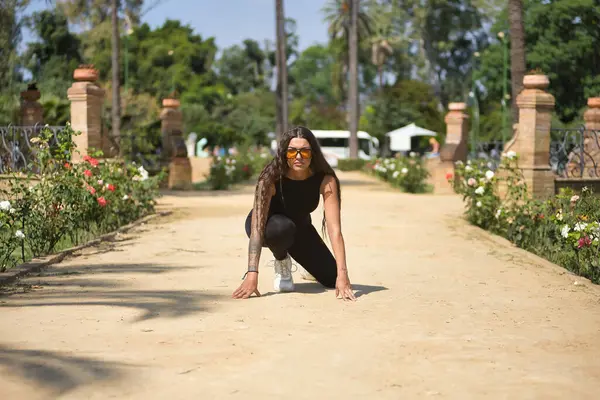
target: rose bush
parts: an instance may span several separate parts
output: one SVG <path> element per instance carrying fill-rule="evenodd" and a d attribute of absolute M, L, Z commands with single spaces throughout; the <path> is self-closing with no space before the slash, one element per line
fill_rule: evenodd
<path fill-rule="evenodd" d="M 513 151 L 504 154 L 498 171 L 492 172 L 484 161 L 473 161 L 466 164 L 458 162 L 455 169 L 455 175 L 449 179 L 458 194 L 462 195 L 465 202 L 465 213 L 468 220 L 475 225 L 491 231 L 506 238 L 518 246 L 545 258 L 595 282 L 600 283 L 600 199 L 588 189 L 584 189 L 579 195 L 570 190 L 563 190 L 557 195 L 546 201 L 533 200 L 529 194 L 521 171 L 518 167 L 518 157 Z M 499 194 L 500 183 L 506 188 L 506 194 L 502 199 Z"/>
<path fill-rule="evenodd" d="M 11 174 L 7 182 L 9 187 L 0 192 L 0 270 L 6 270 L 20 261 L 48 254 L 63 248 L 81 243 L 93 237 L 115 229 L 153 211 L 162 174 L 152 177 L 141 167 L 118 160 L 101 162 L 95 157 L 85 156 L 82 163 L 72 164 L 70 160 L 76 148 L 72 139 L 76 133 L 69 126 L 58 134 L 58 141 L 49 129 L 43 129 L 39 137 L 31 139 L 35 152 L 36 174 Z"/>
<path fill-rule="evenodd" d="M 241 151 L 239 155 L 235 156 L 217 157 L 213 158 L 209 173 L 207 180 L 209 187 L 213 190 L 227 190 L 231 185 L 248 180 L 260 173 L 265 166 L 272 158 L 267 151 L 259 151 L 255 152 L 249 151 Z"/>
<path fill-rule="evenodd" d="M 371 162 L 366 164 L 365 169 L 367 172 L 373 174 L 408 193 L 423 193 L 429 190 L 426 181 L 429 174 L 424 165 L 423 159 L 415 153 L 410 153 L 409 157 L 391 158 L 376 158 Z"/>

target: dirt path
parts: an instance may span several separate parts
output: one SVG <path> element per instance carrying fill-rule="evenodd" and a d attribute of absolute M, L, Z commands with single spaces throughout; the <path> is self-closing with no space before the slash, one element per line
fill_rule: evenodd
<path fill-rule="evenodd" d="M 351 278 L 360 296 L 353 305 L 334 299 L 334 293 L 296 278 L 298 293 L 272 294 L 272 270 L 265 265 L 272 257 L 263 252 L 260 287 L 265 296 L 239 302 L 230 298 L 245 269 L 247 241 L 242 225 L 253 195 L 247 190 L 217 196 L 195 193 L 163 198 L 163 207 L 178 210 L 169 220 L 145 225 L 108 246 L 90 250 L 22 283 L 37 285 L 28 291 L 0 297 L 0 399 L 308 399 L 420 399 L 429 397 L 455 399 L 597 399 L 600 393 L 600 288 L 471 227 L 461 220 L 462 204 L 455 196 L 414 196 L 393 192 L 359 174 L 343 174 L 343 221 Z"/>

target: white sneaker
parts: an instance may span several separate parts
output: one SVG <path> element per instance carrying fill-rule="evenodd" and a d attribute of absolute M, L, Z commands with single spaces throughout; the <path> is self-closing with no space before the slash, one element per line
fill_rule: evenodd
<path fill-rule="evenodd" d="M 283 260 L 275 260 L 274 263 L 275 274 L 274 281 L 274 290 L 277 292 L 291 292 L 295 288 L 292 275 L 292 263 L 291 258 L 289 255 Z"/>
<path fill-rule="evenodd" d="M 316 282 L 317 280 L 307 271 L 302 267 L 300 266 L 298 266 L 301 278 L 307 281 L 311 281 Z"/>

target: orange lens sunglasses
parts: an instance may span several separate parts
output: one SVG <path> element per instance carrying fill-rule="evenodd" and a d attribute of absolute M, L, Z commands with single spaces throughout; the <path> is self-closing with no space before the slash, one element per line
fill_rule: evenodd
<path fill-rule="evenodd" d="M 303 148 L 299 149 L 293 148 L 289 147 L 291 148 L 288 148 L 286 153 L 287 159 L 295 159 L 299 153 L 301 157 L 303 159 L 310 159 L 312 156 L 312 150 L 309 148 Z"/>

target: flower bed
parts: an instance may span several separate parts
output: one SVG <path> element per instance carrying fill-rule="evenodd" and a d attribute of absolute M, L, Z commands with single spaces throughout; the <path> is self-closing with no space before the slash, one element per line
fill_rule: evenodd
<path fill-rule="evenodd" d="M 213 190 L 224 190 L 229 189 L 231 185 L 241 182 L 246 181 L 260 173 L 265 166 L 272 158 L 268 152 L 264 151 L 255 153 L 251 152 L 243 152 L 236 156 L 214 157 L 211 166 L 207 180 L 209 187 Z"/>
<path fill-rule="evenodd" d="M 529 194 L 521 171 L 517 166 L 519 157 L 513 152 L 508 152 L 503 157 L 499 170 L 495 173 L 489 170 L 484 162 L 456 163 L 456 175 L 450 178 L 456 192 L 462 195 L 465 202 L 465 213 L 468 220 L 473 224 L 502 236 L 524 249 L 528 250 L 596 283 L 600 283 L 600 199 L 587 188 L 578 195 L 571 190 L 561 190 L 560 194 L 546 201 L 533 200 Z M 498 189 L 500 185 L 506 186 L 506 195 L 501 199 Z"/>
<path fill-rule="evenodd" d="M 8 189 L 0 191 L 0 271 L 4 271 L 20 262 L 24 262 L 32 258 L 46 255 L 79 244 L 131 222 L 153 211 L 162 174 L 155 177 L 149 177 L 147 172 L 141 167 L 121 161 L 100 162 L 94 157 L 86 156 L 81 164 L 72 164 L 70 160 L 75 147 L 71 137 L 75 134 L 69 126 L 60 133 L 59 144 L 52 144 L 52 131 L 44 129 L 39 136 L 30 140 L 36 148 L 36 165 L 40 170 L 38 174 L 19 175 L 14 173 L 7 179 Z"/>
<path fill-rule="evenodd" d="M 409 157 L 391 158 L 378 158 L 371 162 L 366 164 L 365 169 L 368 172 L 395 186 L 400 188 L 404 191 L 411 193 L 422 193 L 426 192 L 430 189 L 426 183 L 429 174 L 424 165 L 423 159 L 419 157 L 414 153 L 410 153 Z"/>

